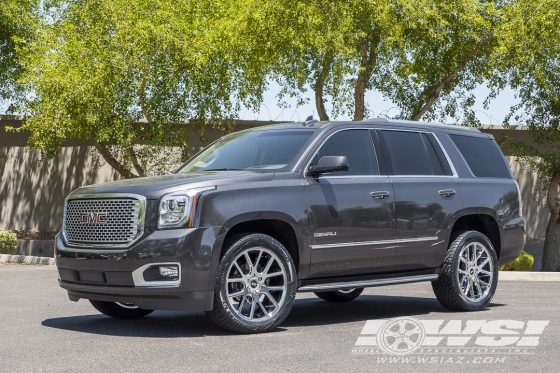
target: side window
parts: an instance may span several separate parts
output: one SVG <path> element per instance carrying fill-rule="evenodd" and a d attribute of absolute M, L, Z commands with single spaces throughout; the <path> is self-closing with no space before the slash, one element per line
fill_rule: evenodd
<path fill-rule="evenodd" d="M 388 131 L 382 131 L 383 136 L 392 165 L 394 175 L 432 175 L 432 171 L 426 150 L 423 142 L 420 133 L 414 132 Z"/>
<path fill-rule="evenodd" d="M 499 149 L 494 141 L 488 138 L 470 136 L 454 135 L 448 135 L 452 140 L 460 151 L 475 177 L 511 178 L 508 167 Z"/>
<path fill-rule="evenodd" d="M 343 130 L 332 135 L 320 148 L 317 156 L 313 159 L 313 164 L 317 163 L 320 157 L 327 156 L 346 156 L 349 164 L 349 171 L 338 172 L 332 176 L 365 175 L 378 175 L 377 160 L 373 149 L 373 145 L 368 130 Z"/>

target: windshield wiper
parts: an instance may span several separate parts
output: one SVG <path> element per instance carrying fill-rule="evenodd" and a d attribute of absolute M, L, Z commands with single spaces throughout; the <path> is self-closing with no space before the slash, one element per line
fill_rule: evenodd
<path fill-rule="evenodd" d="M 203 172 L 210 171 L 245 171 L 244 169 L 226 168 L 218 168 L 214 169 L 209 169 L 203 170 Z"/>

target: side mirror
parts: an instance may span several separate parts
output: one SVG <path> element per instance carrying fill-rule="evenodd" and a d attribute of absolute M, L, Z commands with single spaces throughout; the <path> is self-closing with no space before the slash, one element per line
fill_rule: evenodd
<path fill-rule="evenodd" d="M 321 157 L 317 165 L 310 166 L 308 170 L 308 174 L 314 177 L 317 177 L 324 173 L 336 172 L 347 171 L 349 167 L 348 161 L 346 156 L 325 156 Z"/>

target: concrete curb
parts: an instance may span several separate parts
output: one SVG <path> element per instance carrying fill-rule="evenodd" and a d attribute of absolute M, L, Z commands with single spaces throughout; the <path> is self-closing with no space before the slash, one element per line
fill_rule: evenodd
<path fill-rule="evenodd" d="M 512 271 L 499 271 L 499 281 L 522 281 L 545 282 L 560 282 L 560 272 L 546 272 Z"/>
<path fill-rule="evenodd" d="M 2 254 L 0 257 L 0 264 L 5 263 L 19 264 L 36 265 L 48 265 L 55 266 L 55 259 L 53 258 L 32 256 L 18 255 L 10 255 Z"/>

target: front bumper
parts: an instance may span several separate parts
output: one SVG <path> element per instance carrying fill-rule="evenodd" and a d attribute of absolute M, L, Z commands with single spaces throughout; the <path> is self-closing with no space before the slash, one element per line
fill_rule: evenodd
<path fill-rule="evenodd" d="M 215 267 L 213 257 L 213 246 L 219 229 L 211 227 L 155 231 L 148 234 L 128 250 L 78 249 L 67 246 L 60 234 L 56 237 L 55 257 L 59 273 L 59 285 L 66 290 L 71 301 L 86 299 L 128 303 L 132 303 L 143 309 L 162 310 L 205 311 L 212 309 L 215 278 Z M 149 266 L 165 263 L 176 263 L 180 269 L 180 282 L 169 284 L 157 283 L 153 285 L 149 283 L 138 284 L 137 277 L 138 270 Z"/>

